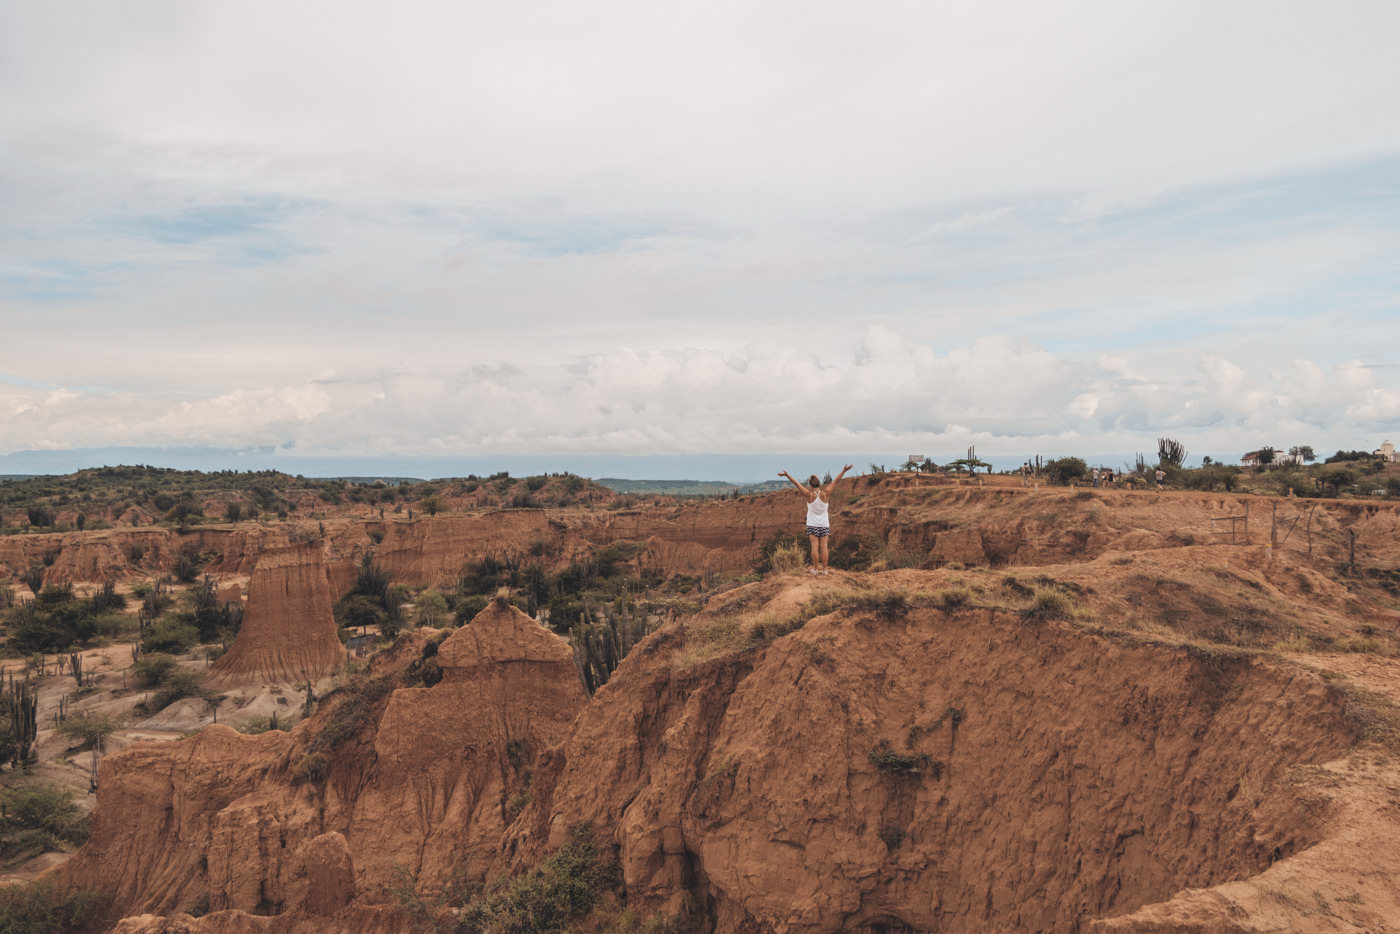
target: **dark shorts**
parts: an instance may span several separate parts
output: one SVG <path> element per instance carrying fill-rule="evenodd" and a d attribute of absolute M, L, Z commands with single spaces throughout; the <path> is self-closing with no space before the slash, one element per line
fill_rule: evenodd
<path fill-rule="evenodd" d="M 809 536 L 813 536 L 819 538 L 824 538 L 829 536 L 830 532 L 830 527 L 806 526 L 806 531 Z"/>

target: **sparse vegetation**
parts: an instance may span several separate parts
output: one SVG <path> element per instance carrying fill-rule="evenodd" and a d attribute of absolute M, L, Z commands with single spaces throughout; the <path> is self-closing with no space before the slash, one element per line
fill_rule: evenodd
<path fill-rule="evenodd" d="M 84 599 L 76 596 L 71 585 L 42 587 L 34 600 L 23 600 L 0 614 L 9 632 L 7 647 L 16 654 L 47 653 L 52 654 L 87 645 L 105 628 L 111 628 L 113 611 L 125 602 L 112 592 L 101 589 L 90 598 Z"/>
<path fill-rule="evenodd" d="M 72 790 L 51 782 L 33 782 L 0 790 L 0 865 L 7 869 L 42 853 L 77 846 L 87 839 L 90 827 Z M 7 930 L 0 923 L 0 931 Z"/>
<path fill-rule="evenodd" d="M 919 752 L 900 752 L 894 749 L 889 740 L 880 740 L 872 749 L 869 755 L 870 762 L 881 772 L 901 777 L 917 776 L 925 772 L 930 773 L 932 777 L 937 778 L 941 775 L 941 764 L 932 760 L 927 754 Z"/>
<path fill-rule="evenodd" d="M 480 887 L 459 881 L 428 897 L 419 892 L 413 875 L 402 868 L 389 892 L 415 930 L 464 934 L 511 931 L 532 934 L 578 930 L 605 894 L 620 885 L 619 870 L 615 857 L 599 848 L 590 825 L 582 824 L 572 829 L 569 841 L 532 870 L 516 876 L 497 878 Z M 444 927 L 442 919 L 447 908 L 454 908 L 455 921 Z"/>
<path fill-rule="evenodd" d="M 1051 618 L 1064 619 L 1072 618 L 1076 613 L 1077 608 L 1073 600 L 1065 593 L 1049 588 L 1040 588 L 1035 591 L 1033 598 L 1032 612 L 1038 615 Z"/>
<path fill-rule="evenodd" d="M 83 891 L 72 893 L 63 892 L 52 880 L 42 879 L 31 883 L 0 886 L 0 932 L 7 934 L 53 934 L 57 932 L 79 930 L 81 924 L 91 919 L 94 910 L 100 903 L 100 896 L 93 892 Z"/>
<path fill-rule="evenodd" d="M 387 674 L 372 677 L 362 672 L 354 675 L 333 694 L 335 705 L 331 714 L 308 744 L 306 752 L 294 767 L 293 780 L 317 782 L 324 778 L 330 763 L 330 755 L 360 733 L 379 712 L 383 701 L 396 685 L 396 677 Z"/>

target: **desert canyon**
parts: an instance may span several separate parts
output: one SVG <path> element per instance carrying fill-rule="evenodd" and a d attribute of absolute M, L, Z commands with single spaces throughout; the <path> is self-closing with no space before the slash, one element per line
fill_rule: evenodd
<path fill-rule="evenodd" d="M 893 476 L 851 479 L 831 509 L 846 565 L 814 578 L 782 536 L 800 530 L 801 506 L 788 492 L 707 500 L 591 498 L 523 508 L 460 498 L 437 515 L 332 509 L 314 523 L 215 522 L 182 528 L 148 525 L 0 537 L 0 578 L 42 565 L 44 586 L 127 587 L 169 571 L 182 550 L 209 556 L 202 572 L 244 616 L 235 641 L 202 675 L 217 701 L 186 700 L 118 731 L 99 765 L 89 839 L 30 873 L 57 891 L 94 893 L 82 929 L 126 934 L 518 930 L 787 932 L 894 931 L 1239 932 L 1400 930 L 1400 504 L 1338 500 L 1302 503 L 1247 494 L 1027 488 L 1007 477 L 978 482 Z M 370 558 L 394 582 L 447 589 L 484 560 L 523 561 L 553 575 L 608 550 L 636 590 L 647 632 L 590 695 L 566 626 L 544 626 L 514 588 L 494 589 L 460 625 L 410 626 L 376 650 L 344 646 L 331 611 Z M 585 854 L 593 891 L 558 927 L 496 927 L 480 906 L 563 853 Z M 116 684 L 130 659 L 108 650 L 98 683 Z M 280 709 L 282 726 L 248 734 L 239 723 Z M 117 688 L 75 700 L 76 710 L 111 702 Z M 1243 534 L 1226 520 L 1251 509 Z M 62 744 L 46 728 L 40 750 Z"/>

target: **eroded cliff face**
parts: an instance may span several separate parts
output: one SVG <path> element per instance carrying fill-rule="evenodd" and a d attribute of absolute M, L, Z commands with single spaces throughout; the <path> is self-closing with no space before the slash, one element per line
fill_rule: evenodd
<path fill-rule="evenodd" d="M 328 797 L 328 810 L 346 825 L 346 835 L 363 854 L 361 878 L 368 883 L 391 882 L 394 866 L 403 866 L 427 886 L 445 882 L 455 870 L 480 879 L 494 862 L 504 830 L 521 806 L 510 799 L 528 789 L 530 769 L 539 752 L 560 742 L 587 699 L 566 642 L 500 600 L 442 643 L 437 655 L 443 680 L 430 688 L 399 689 L 393 692 L 374 737 L 375 769 L 358 794 Z"/>
<path fill-rule="evenodd" d="M 28 566 L 44 566 L 46 583 L 97 583 L 146 577 L 170 571 L 182 550 L 212 558 L 204 569 L 217 576 L 248 576 L 264 554 L 312 534 L 321 542 L 333 595 L 339 595 L 354 580 L 356 564 L 376 539 L 375 558 L 397 581 L 438 586 L 454 584 L 466 564 L 490 557 L 542 562 L 551 572 L 616 541 L 644 543 L 638 563 L 663 575 L 740 574 L 753 569 L 762 546 L 779 533 L 801 533 L 802 502 L 790 492 L 770 495 L 632 509 L 490 509 L 418 518 L 328 517 L 324 522 L 246 523 L 226 527 L 134 528 L 0 537 L 0 576 L 18 577 Z M 935 481 L 901 476 L 889 479 L 854 478 L 838 486 L 832 508 L 838 544 L 858 541 L 866 553 L 880 552 L 917 565 L 1041 566 L 1088 561 L 1105 554 L 1167 549 L 1220 542 L 1216 520 L 1254 508 L 1253 540 L 1261 544 L 1273 537 L 1285 548 L 1336 561 L 1349 559 L 1352 533 L 1361 563 L 1390 568 L 1400 557 L 1400 511 L 1388 504 L 1341 501 L 1280 502 L 1276 498 L 1216 493 L 1151 494 L 1114 490 L 1025 489 L 1001 482 Z M 533 554 L 543 544 L 551 558 Z"/>
<path fill-rule="evenodd" d="M 403 930 L 403 920 L 386 905 L 384 890 L 404 870 L 430 885 L 463 868 L 483 876 L 498 851 L 505 826 L 520 808 L 511 798 L 528 787 L 529 771 L 538 751 L 560 742 L 586 700 L 567 643 L 499 600 L 440 644 L 428 630 L 407 637 L 295 732 L 244 736 L 220 725 L 178 744 L 138 745 L 104 758 L 92 840 L 59 872 L 69 885 L 102 891 L 115 917 L 145 913 L 164 916 L 207 905 L 206 930 L 265 930 L 263 917 L 280 916 L 276 930 Z M 406 671 L 419 683 L 433 670 L 442 676 L 429 687 L 400 687 Z"/>
<path fill-rule="evenodd" d="M 1253 874 L 1310 842 L 1317 826 L 1279 779 L 1302 764 L 1330 760 L 1349 742 L 1339 699 L 1317 676 L 1256 662 L 1118 642 L 995 612 L 928 610 L 882 620 L 878 615 L 841 612 L 817 619 L 740 661 L 681 663 L 705 624 L 656 636 L 601 690 L 542 775 L 535 803 L 515 833 L 547 848 L 559 845 L 564 827 L 583 819 L 614 827 L 629 895 L 676 912 L 685 899 L 723 931 L 755 925 L 776 931 L 911 930 L 1073 930 L 1085 920 L 1122 913 L 1180 890 Z"/>
<path fill-rule="evenodd" d="M 70 861 L 58 868 L 58 876 L 76 888 L 97 889 L 116 918 L 138 909 L 165 914 L 196 906 L 208 895 L 206 865 L 218 816 L 233 802 L 254 792 L 291 745 L 290 735 L 275 731 L 249 737 L 224 726 L 211 726 L 189 740 L 172 744 L 138 744 L 105 757 L 99 767 L 99 801 L 93 813 L 91 838 Z"/>
<path fill-rule="evenodd" d="M 263 553 L 251 576 L 244 618 L 232 647 L 215 662 L 209 683 L 217 688 L 262 683 L 292 683 L 315 682 L 345 662 L 346 652 L 339 638 L 333 616 L 330 585 L 323 562 L 320 542 L 312 542 Z"/>
<path fill-rule="evenodd" d="M 402 866 L 428 891 L 456 872 L 476 878 L 533 865 L 584 821 L 616 850 L 631 905 L 721 931 L 1072 930 L 1199 888 L 1255 876 L 1325 838 L 1330 809 L 1294 784 L 1300 769 L 1337 759 L 1353 736 L 1341 696 L 1313 673 L 1252 657 L 1110 638 L 1058 621 L 993 609 L 919 608 L 884 601 L 862 578 L 815 582 L 802 575 L 731 590 L 703 615 L 650 636 L 590 702 L 582 693 L 565 643 L 499 601 L 437 647 L 440 683 L 343 697 L 290 735 L 240 736 L 220 727 L 173 747 L 136 747 L 104 761 L 95 837 L 64 872 L 72 883 L 99 887 L 122 914 L 171 913 L 206 898 L 212 914 L 200 920 L 131 919 L 124 931 L 407 930 L 382 891 Z M 427 632 L 402 640 L 368 675 L 395 683 L 433 657 Z M 838 606 L 785 634 L 771 622 L 826 595 Z M 331 748 L 317 741 L 352 720 L 359 730 Z M 307 756 L 328 749 L 324 770 L 308 778 Z M 351 703 L 363 703 L 358 720 L 343 715 Z"/>

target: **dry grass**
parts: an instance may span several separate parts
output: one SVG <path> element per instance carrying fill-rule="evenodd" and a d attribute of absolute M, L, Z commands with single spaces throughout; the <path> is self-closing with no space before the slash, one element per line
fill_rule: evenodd
<path fill-rule="evenodd" d="M 1270 648 L 1273 652 L 1285 653 L 1283 652 L 1300 653 L 1308 652 L 1312 649 L 1307 639 L 1300 635 L 1295 635 L 1289 638 L 1275 642 Z"/>
<path fill-rule="evenodd" d="M 1394 654 L 1394 648 L 1383 640 L 1366 636 L 1348 636 L 1336 640 L 1333 644 L 1332 649 L 1341 652 L 1384 655 L 1389 656 Z"/>
<path fill-rule="evenodd" d="M 675 665 L 684 668 L 714 658 L 736 652 L 743 648 L 747 641 L 747 635 L 741 630 L 739 618 L 727 616 L 709 619 L 684 626 L 685 644 L 676 659 Z"/>
<path fill-rule="evenodd" d="M 1070 619 L 1078 616 L 1078 605 L 1071 597 L 1059 591 L 1049 588 L 1038 588 L 1033 595 L 1032 611 L 1039 615 L 1060 619 Z"/>
<path fill-rule="evenodd" d="M 795 544 L 781 546 L 774 550 L 770 560 L 770 565 L 774 573 L 781 574 L 799 570 L 804 566 L 805 560 L 804 551 L 800 545 Z"/>

